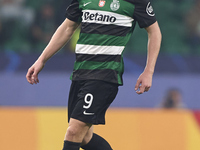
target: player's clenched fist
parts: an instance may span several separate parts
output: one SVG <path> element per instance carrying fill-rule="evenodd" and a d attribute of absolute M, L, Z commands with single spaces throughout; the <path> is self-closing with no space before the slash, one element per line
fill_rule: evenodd
<path fill-rule="evenodd" d="M 35 84 L 39 83 L 38 75 L 41 70 L 43 69 L 44 65 L 45 64 L 39 61 L 37 61 L 29 68 L 27 73 L 26 76 L 27 81 L 31 84 Z"/>

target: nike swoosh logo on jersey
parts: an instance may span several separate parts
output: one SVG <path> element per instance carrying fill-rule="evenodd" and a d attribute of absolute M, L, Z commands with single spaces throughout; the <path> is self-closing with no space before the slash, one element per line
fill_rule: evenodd
<path fill-rule="evenodd" d="M 85 115 L 94 115 L 94 113 L 87 113 L 86 110 L 82 113 Z"/>
<path fill-rule="evenodd" d="M 86 2 L 88 3 L 84 3 L 83 6 L 85 6 L 91 3 L 92 2 Z"/>

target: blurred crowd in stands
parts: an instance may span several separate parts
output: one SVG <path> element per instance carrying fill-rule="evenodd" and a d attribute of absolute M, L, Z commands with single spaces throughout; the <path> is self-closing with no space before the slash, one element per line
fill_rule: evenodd
<path fill-rule="evenodd" d="M 62 0 L 59 1 L 51 0 L 35 1 L 25 0 L 0 0 L 0 50 L 14 50 L 18 52 L 41 52 L 48 42 L 58 26 L 64 20 L 65 12 L 67 5 L 69 5 L 70 1 Z"/>
<path fill-rule="evenodd" d="M 65 18 L 65 11 L 71 0 L 58 0 L 60 1 L 52 0 L 34 1 L 28 0 L 0 0 L 0 51 L 13 51 L 21 53 L 41 52 L 44 48 L 57 28 L 62 22 Z M 200 55 L 200 0 L 152 0 L 153 6 L 162 31 L 163 37 L 161 53 L 166 54 L 196 55 Z M 140 30 L 138 26 L 137 27 L 133 34 L 132 39 L 128 44 L 126 52 L 129 53 L 136 53 L 141 54 L 146 53 L 146 40 L 143 35 L 147 33 L 143 30 Z M 72 41 L 73 46 L 75 41 Z M 67 47 L 67 49 L 71 47 Z"/>

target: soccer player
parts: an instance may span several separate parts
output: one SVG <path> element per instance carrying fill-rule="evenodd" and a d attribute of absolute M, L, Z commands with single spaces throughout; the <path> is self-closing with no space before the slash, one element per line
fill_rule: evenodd
<path fill-rule="evenodd" d="M 134 29 L 136 22 L 138 23 L 141 28 L 145 28 L 148 34 L 148 44 L 147 49 L 148 53 L 147 57 L 146 66 L 143 72 L 139 77 L 135 86 L 135 90 L 138 95 L 148 91 L 150 89 L 155 66 L 160 47 L 161 39 L 161 34 L 160 29 L 156 20 L 154 12 L 149 0 L 72 0 L 71 4 L 66 11 L 66 19 L 56 31 L 49 43 L 35 63 L 28 70 L 26 77 L 30 84 L 39 84 L 38 75 L 49 58 L 50 58 L 66 44 L 78 26 L 81 26 L 80 36 L 75 49 L 76 59 L 71 77 L 72 82 L 68 102 L 68 116 L 69 126 L 65 136 L 63 150 L 77 150 L 81 147 L 86 150 L 112 150 L 112 149 L 108 142 L 100 136 L 94 133 L 93 132 L 93 125 L 105 124 L 105 112 L 114 99 L 118 91 L 118 86 L 123 85 L 122 76 L 124 68 L 123 61 L 123 51 Z"/>

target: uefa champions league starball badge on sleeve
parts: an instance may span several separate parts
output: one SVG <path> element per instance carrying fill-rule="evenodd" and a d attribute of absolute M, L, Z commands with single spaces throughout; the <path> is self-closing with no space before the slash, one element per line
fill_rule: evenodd
<path fill-rule="evenodd" d="M 113 0 L 113 1 L 110 5 L 111 10 L 114 11 L 118 10 L 120 6 L 120 4 L 118 0 Z"/>
<path fill-rule="evenodd" d="M 149 16 L 155 16 L 155 14 L 153 10 L 153 8 L 150 3 L 150 2 L 147 4 L 146 11 Z"/>

